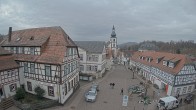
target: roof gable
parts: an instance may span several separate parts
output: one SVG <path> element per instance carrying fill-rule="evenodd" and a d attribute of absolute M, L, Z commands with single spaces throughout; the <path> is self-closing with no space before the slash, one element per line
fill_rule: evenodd
<path fill-rule="evenodd" d="M 105 42 L 103 41 L 75 41 L 76 45 L 81 48 L 87 51 L 87 53 L 97 53 L 101 54 L 103 51 L 105 46 Z"/>
<path fill-rule="evenodd" d="M 73 46 L 76 47 L 75 43 L 72 40 L 64 31 L 61 27 L 57 27 L 57 26 L 55 27 L 49 27 L 35 28 L 13 31 L 13 35 L 12 33 L 10 44 L 8 41 L 3 42 L 2 46 L 23 46 L 23 44 L 25 44 L 24 47 L 25 46 L 41 46 L 44 44 L 45 44 L 44 48 L 42 50 L 41 55 L 35 55 L 17 54 L 15 55 L 17 59 L 18 60 L 27 61 L 25 60 L 36 62 L 45 63 L 58 64 L 62 64 L 65 54 L 67 47 Z M 18 44 L 16 43 L 15 43 L 19 35 L 22 38 L 20 39 Z M 35 43 L 37 42 L 31 42 L 31 39 L 39 42 Z M 26 39 L 28 42 L 25 45 Z M 33 39 L 31 38 L 33 35 Z M 33 44 L 34 43 L 36 44 Z"/>

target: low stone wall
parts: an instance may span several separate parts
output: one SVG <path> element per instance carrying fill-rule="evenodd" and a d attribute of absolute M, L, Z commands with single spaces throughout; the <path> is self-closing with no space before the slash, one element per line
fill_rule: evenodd
<path fill-rule="evenodd" d="M 21 102 L 14 100 L 14 102 L 15 106 L 16 106 L 22 110 L 37 110 L 47 108 L 54 106 L 60 105 L 59 104 L 57 101 L 51 100 L 41 102 L 32 104 L 22 104 Z"/>

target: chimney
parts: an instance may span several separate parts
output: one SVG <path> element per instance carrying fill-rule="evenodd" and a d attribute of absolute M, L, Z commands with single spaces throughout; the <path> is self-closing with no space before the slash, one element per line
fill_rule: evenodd
<path fill-rule="evenodd" d="M 9 43 L 11 40 L 12 31 L 12 27 L 9 27 L 8 40 Z"/>

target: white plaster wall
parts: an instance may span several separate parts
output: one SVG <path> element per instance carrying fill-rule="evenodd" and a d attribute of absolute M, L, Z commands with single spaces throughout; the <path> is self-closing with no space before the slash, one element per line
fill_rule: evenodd
<path fill-rule="evenodd" d="M 3 89 L 5 93 L 4 93 L 6 98 L 7 98 L 16 94 L 16 91 L 11 92 L 10 89 L 10 87 L 8 87 L 12 84 L 16 84 L 18 89 L 18 87 L 20 87 L 19 81 L 17 81 L 3 86 L 4 88 Z"/>
<path fill-rule="evenodd" d="M 177 88 L 181 88 L 180 93 L 180 95 L 187 94 L 193 92 L 194 90 L 195 85 L 193 84 L 189 85 L 182 86 L 174 87 L 174 95 L 177 95 Z M 186 93 L 183 93 L 183 88 L 186 87 L 187 87 Z M 188 92 L 188 87 L 191 86 L 192 88 L 190 92 Z"/>
<path fill-rule="evenodd" d="M 161 89 L 161 81 L 159 81 L 156 77 L 154 80 L 154 83 L 158 85 L 159 89 Z"/>
<path fill-rule="evenodd" d="M 74 76 L 63 84 L 61 85 L 60 86 L 60 90 L 61 98 L 59 99 L 62 99 L 58 101 L 62 104 L 64 104 L 66 100 L 70 97 L 73 92 L 73 86 L 70 90 L 70 91 L 67 92 L 67 94 L 66 95 L 62 94 L 65 92 L 64 89 L 64 85 L 66 82 L 68 87 L 68 82 L 72 82 L 70 81 L 74 80 L 75 77 L 76 79 L 77 75 L 79 79 L 79 73 L 76 73 L 75 76 Z M 79 80 L 78 78 L 77 80 Z M 68 88 L 66 89 L 68 90 Z M 74 85 L 75 85 L 75 84 L 74 83 Z"/>
<path fill-rule="evenodd" d="M 30 93 L 35 94 L 34 89 L 34 88 L 38 86 L 38 85 L 45 90 L 45 94 L 44 97 L 50 99 L 54 100 L 58 100 L 59 98 L 58 85 L 57 84 L 53 84 L 44 82 L 36 81 L 38 80 L 33 80 L 25 78 L 24 81 L 25 79 L 25 90 Z M 48 93 L 48 86 L 53 86 L 54 88 L 54 96 L 49 96 Z M 32 86 L 32 91 L 28 91 L 27 85 L 27 81 L 31 82 Z"/>

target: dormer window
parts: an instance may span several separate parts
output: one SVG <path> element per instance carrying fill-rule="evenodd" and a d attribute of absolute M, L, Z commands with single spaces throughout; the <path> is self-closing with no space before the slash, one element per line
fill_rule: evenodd
<path fill-rule="evenodd" d="M 160 62 L 160 58 L 157 58 L 156 63 L 159 63 Z"/>
<path fill-rule="evenodd" d="M 164 66 L 167 66 L 168 62 L 169 61 L 164 60 L 163 63 Z"/>
<path fill-rule="evenodd" d="M 150 58 L 149 56 L 146 60 L 147 62 L 151 62 L 152 60 L 151 56 Z"/>
<path fill-rule="evenodd" d="M 156 63 L 158 63 L 165 57 L 159 57 L 156 59 Z"/>
<path fill-rule="evenodd" d="M 169 67 L 174 68 L 174 63 L 173 62 L 169 62 Z"/>
<path fill-rule="evenodd" d="M 34 40 L 34 36 L 31 36 L 30 40 Z"/>

